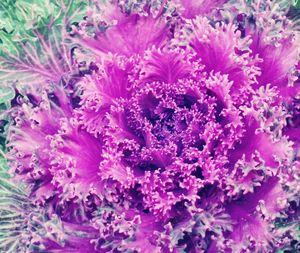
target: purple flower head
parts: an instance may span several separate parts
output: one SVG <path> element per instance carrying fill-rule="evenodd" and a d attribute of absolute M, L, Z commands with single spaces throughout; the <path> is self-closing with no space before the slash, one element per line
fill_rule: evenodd
<path fill-rule="evenodd" d="M 168 253 L 191 252 L 274 252 L 294 249 L 299 231 L 299 128 L 299 36 L 286 14 L 287 10 L 269 1 L 255 1 L 250 5 L 243 1 L 175 1 L 115 1 L 95 2 L 87 10 L 84 19 L 71 25 L 69 35 L 72 66 L 56 80 L 43 81 L 43 85 L 18 90 L 20 96 L 9 111 L 12 121 L 8 135 L 7 156 L 14 182 L 25 183 L 33 214 L 43 209 L 39 222 L 43 225 L 27 240 L 38 249 L 32 252 L 158 252 Z"/>

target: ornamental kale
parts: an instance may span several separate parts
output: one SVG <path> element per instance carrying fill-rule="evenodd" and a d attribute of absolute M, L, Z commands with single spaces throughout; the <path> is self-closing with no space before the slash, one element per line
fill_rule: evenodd
<path fill-rule="evenodd" d="M 299 2 L 260 0 L 211 0 L 207 1 L 179 0 L 97 0 L 93 1 L 65 0 L 6 0 L 1 2 L 0 45 L 1 118 L 0 195 L 0 252 L 57 253 L 61 252 L 92 253 L 105 252 L 178 253 L 182 252 L 237 253 L 298 252 L 300 237 L 300 73 Z"/>

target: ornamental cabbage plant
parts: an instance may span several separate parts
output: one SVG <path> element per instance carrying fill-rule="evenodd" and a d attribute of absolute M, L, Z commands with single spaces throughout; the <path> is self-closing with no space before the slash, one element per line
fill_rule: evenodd
<path fill-rule="evenodd" d="M 0 252 L 23 253 L 206 253 L 295 253 L 300 251 L 300 89 L 300 16 L 299 1 L 266 0 L 4 0 L 0 4 L 0 116 L 1 148 L 0 167 Z"/>

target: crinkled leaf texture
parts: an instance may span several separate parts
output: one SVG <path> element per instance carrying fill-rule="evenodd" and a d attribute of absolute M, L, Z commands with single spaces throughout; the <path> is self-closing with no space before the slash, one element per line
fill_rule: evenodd
<path fill-rule="evenodd" d="M 1 146 L 0 167 L 0 252 L 48 253 L 69 252 L 86 253 L 123 252 L 127 253 L 242 252 L 266 253 L 277 252 L 295 252 L 299 251 L 300 169 L 300 92 L 299 29 L 297 15 L 297 2 L 275 1 L 211 0 L 207 1 L 171 0 L 120 1 L 116 0 L 82 1 L 76 0 L 5 0 L 0 3 L 0 142 Z"/>

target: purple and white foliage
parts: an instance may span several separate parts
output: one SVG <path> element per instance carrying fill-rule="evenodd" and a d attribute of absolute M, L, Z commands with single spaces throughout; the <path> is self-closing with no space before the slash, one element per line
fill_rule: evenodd
<path fill-rule="evenodd" d="M 57 232 L 57 226 L 41 236 L 32 236 L 27 240 L 38 249 L 27 252 L 137 252 L 150 253 L 209 252 L 274 252 L 280 249 L 292 249 L 299 238 L 299 221 L 300 163 L 299 152 L 300 120 L 299 37 L 292 24 L 285 15 L 287 10 L 270 1 L 255 1 L 249 5 L 246 1 L 207 1 L 176 0 L 170 1 L 96 1 L 87 11 L 86 18 L 72 26 L 69 36 L 75 49 L 70 70 L 60 65 L 55 68 L 49 67 L 49 74 L 57 75 L 58 71 L 65 71 L 63 81 L 44 82 L 21 92 L 23 99 L 15 101 L 10 113 L 14 120 L 8 136 L 8 158 L 14 181 L 27 184 L 30 190 L 29 198 L 35 207 L 46 211 L 49 225 L 55 218 L 62 228 Z"/>

